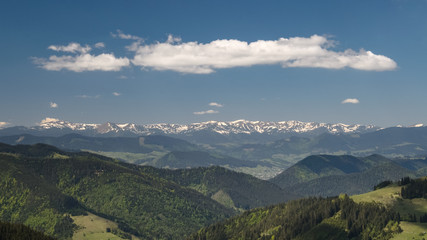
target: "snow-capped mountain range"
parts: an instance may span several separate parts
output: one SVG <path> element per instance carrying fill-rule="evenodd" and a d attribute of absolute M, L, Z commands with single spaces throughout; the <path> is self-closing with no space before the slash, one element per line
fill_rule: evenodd
<path fill-rule="evenodd" d="M 261 121 L 255 121 L 239 120 L 227 122 L 217 121 L 212 121 L 188 124 L 167 124 L 165 123 L 138 125 L 130 123 L 120 124 L 111 123 L 97 124 L 72 123 L 53 118 L 46 118 L 40 122 L 38 126 L 30 127 L 35 130 L 62 129 L 68 129 L 74 131 L 93 131 L 99 134 L 128 133 L 138 135 L 142 135 L 161 134 L 168 135 L 191 134 L 196 132 L 205 131 L 212 132 L 223 135 L 238 134 L 266 134 L 301 133 L 326 133 L 336 134 L 345 133 L 360 133 L 378 130 L 378 127 L 371 125 L 357 125 L 359 124 L 349 125 L 340 123 L 334 124 L 294 121 L 269 122 Z"/>
<path fill-rule="evenodd" d="M 60 136 L 74 133 L 86 136 L 117 137 L 127 137 L 147 135 L 163 135 L 180 138 L 195 143 L 209 143 L 234 142 L 239 143 L 262 142 L 273 141 L 286 138 L 293 136 L 315 136 L 326 133 L 337 135 L 342 134 L 360 134 L 377 131 L 383 128 L 372 125 L 361 125 L 357 124 L 351 125 L 339 123 L 334 124 L 324 123 L 293 121 L 286 121 L 276 122 L 239 120 L 226 122 L 220 121 L 211 121 L 198 123 L 184 124 L 170 124 L 164 123 L 139 125 L 131 123 L 118 124 L 114 123 L 95 124 L 91 123 L 73 123 L 54 118 L 45 118 L 35 126 L 29 127 L 8 127 L 0 129 L 0 136 L 8 136 L 26 134 L 30 134 L 38 136 Z M 422 123 L 407 127 L 425 127 Z"/>

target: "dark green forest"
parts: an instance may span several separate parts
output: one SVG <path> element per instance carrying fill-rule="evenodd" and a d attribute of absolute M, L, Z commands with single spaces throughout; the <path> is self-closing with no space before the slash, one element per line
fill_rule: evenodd
<path fill-rule="evenodd" d="M 351 195 L 364 193 L 372 190 L 375 185 L 386 180 L 397 180 L 405 176 L 409 176 L 414 177 L 418 175 L 415 170 L 415 166 L 410 165 L 408 161 L 404 162 L 406 167 L 411 167 L 411 170 L 401 165 L 397 162 L 379 155 L 373 155 L 365 157 L 357 157 L 345 155 L 338 156 L 328 155 L 313 155 L 302 160 L 296 164 L 270 180 L 288 192 L 292 192 L 302 196 L 335 196 L 344 193 Z"/>
<path fill-rule="evenodd" d="M 14 224 L 0 221 L 0 240 L 51 240 L 55 240 L 55 238 L 47 236 L 41 232 L 36 231 L 22 224 Z"/>
<path fill-rule="evenodd" d="M 412 179 L 408 177 L 406 177 L 401 179 L 397 184 L 402 185 L 401 192 L 402 199 L 403 198 L 409 199 L 418 198 L 423 198 L 427 199 L 427 178 L 417 179 Z"/>
<path fill-rule="evenodd" d="M 390 239 L 393 234 L 400 231 L 399 223 L 400 219 L 400 215 L 381 205 L 370 203 L 358 204 L 354 202 L 346 195 L 341 195 L 340 197 L 326 198 L 309 198 L 291 201 L 285 204 L 281 204 L 248 211 L 239 216 L 214 224 L 195 233 L 188 238 L 196 240 L 218 239 Z"/>
<path fill-rule="evenodd" d="M 298 197 L 282 190 L 273 184 L 242 173 L 237 173 L 220 167 L 216 167 L 176 170 L 161 169 L 145 166 L 138 166 L 87 152 L 66 152 L 45 144 L 11 146 L 6 144 L 0 144 L 0 192 L 0 220 L 16 223 L 21 223 L 52 236 L 62 239 L 70 238 L 76 228 L 70 216 L 83 214 L 90 212 L 118 223 L 121 230 L 146 239 L 171 239 L 181 238 L 203 227 L 234 215 L 243 210 L 286 201 Z"/>
<path fill-rule="evenodd" d="M 141 171 L 147 172 L 177 183 L 177 184 L 195 189 L 207 196 L 215 198 L 218 194 L 232 201 L 229 203 L 234 207 L 246 210 L 258 207 L 270 205 L 283 202 L 290 200 L 299 198 L 299 196 L 281 189 L 277 186 L 267 181 L 264 181 L 247 174 L 235 172 L 218 166 L 214 166 L 206 168 L 180 169 L 174 170 L 160 169 L 149 167 L 141 168 Z"/>
<path fill-rule="evenodd" d="M 209 224 L 223 219 L 233 215 L 235 211 L 224 206 L 192 189 L 183 187 L 171 181 L 144 172 L 137 166 L 115 161 L 105 157 L 87 153 L 68 153 L 47 145 L 40 144 L 28 146 L 13 146 L 0 144 L 0 192 L 0 220 L 17 223 L 22 223 L 49 235 L 63 239 L 71 237 L 75 228 L 70 215 L 80 215 L 88 211 L 119 223 L 120 227 L 127 232 L 131 232 L 145 239 L 164 239 L 181 237 Z"/>

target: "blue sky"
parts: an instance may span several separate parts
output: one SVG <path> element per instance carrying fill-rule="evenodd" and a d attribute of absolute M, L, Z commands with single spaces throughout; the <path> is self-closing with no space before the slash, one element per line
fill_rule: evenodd
<path fill-rule="evenodd" d="M 57 118 L 73 122 L 94 123 L 114 122 L 151 123 L 188 123 L 212 120 L 229 121 L 240 119 L 270 121 L 298 120 L 334 123 L 339 122 L 347 123 L 372 124 L 386 127 L 401 124 L 427 123 L 427 83 L 425 73 L 427 66 L 427 0 L 337 1 L 303 1 L 3 1 L 0 8 L 0 112 L 0 125 L 33 125 L 47 117 Z"/>

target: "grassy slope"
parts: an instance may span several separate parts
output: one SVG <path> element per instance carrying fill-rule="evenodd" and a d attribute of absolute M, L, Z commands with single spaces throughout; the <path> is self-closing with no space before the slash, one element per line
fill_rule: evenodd
<path fill-rule="evenodd" d="M 423 240 L 426 238 L 427 224 L 427 223 L 423 223 L 405 222 L 402 221 L 400 225 L 403 232 L 394 236 L 391 240 L 405 240 L 409 239 L 418 240 Z"/>
<path fill-rule="evenodd" d="M 111 232 L 107 232 L 107 227 L 112 231 L 119 231 L 117 223 L 112 221 L 93 214 L 88 212 L 88 215 L 74 216 L 72 218 L 74 222 L 77 226 L 77 230 L 75 231 L 73 236 L 73 240 L 119 240 L 126 239 L 119 236 L 114 234 Z M 132 239 L 138 240 L 137 236 L 132 236 Z"/>
<path fill-rule="evenodd" d="M 402 199 L 400 196 L 400 191 L 401 187 L 395 185 L 387 187 L 378 190 L 359 195 L 351 196 L 355 202 L 379 202 L 391 207 L 398 211 L 404 221 L 407 214 L 414 214 L 414 213 L 418 216 L 427 212 L 427 199 Z M 406 239 L 423 239 L 424 235 L 423 235 L 427 230 L 427 223 L 416 223 L 412 222 L 402 221 L 400 225 L 403 231 L 402 233 L 395 235 L 393 239 L 397 240 Z"/>

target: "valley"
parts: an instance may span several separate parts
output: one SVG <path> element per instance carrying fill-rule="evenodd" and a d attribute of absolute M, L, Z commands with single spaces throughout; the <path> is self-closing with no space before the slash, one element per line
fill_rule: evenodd
<path fill-rule="evenodd" d="M 394 127 L 382 129 L 370 126 L 291 122 L 268 123 L 256 121 L 238 121 L 226 123 L 214 122 L 195 124 L 192 128 L 172 125 L 160 131 L 143 132 L 150 135 L 138 135 L 125 127 L 130 124 L 108 124 L 117 127 L 99 132 L 94 131 L 102 125 L 92 124 L 78 124 L 57 120 L 44 121 L 38 126 L 26 128 L 16 127 L 0 129 L 0 142 L 11 144 L 30 144 L 41 143 L 50 144 L 62 149 L 78 151 L 83 150 L 119 159 L 131 163 L 160 167 L 175 168 L 198 167 L 216 165 L 252 175 L 265 180 L 272 178 L 307 156 L 324 154 L 333 155 L 351 155 L 362 158 L 376 153 L 391 159 L 421 159 L 427 157 L 427 127 L 419 125 L 411 127 Z M 172 126 L 178 129 L 193 129 L 180 131 L 180 135 L 168 129 Z M 218 131 L 218 127 L 231 129 Z"/>

